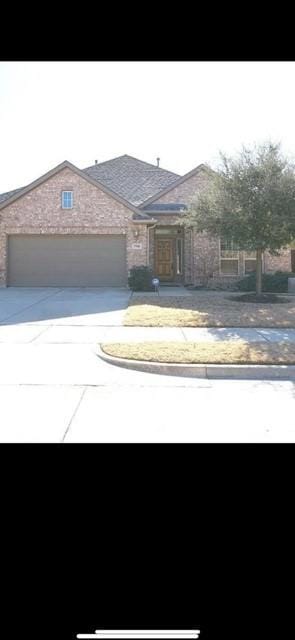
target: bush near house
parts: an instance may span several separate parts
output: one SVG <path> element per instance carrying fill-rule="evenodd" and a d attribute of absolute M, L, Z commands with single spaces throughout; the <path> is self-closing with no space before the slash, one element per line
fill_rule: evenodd
<path fill-rule="evenodd" d="M 262 276 L 262 255 L 266 250 L 272 255 L 277 255 L 280 250 L 295 240 L 295 176 L 293 164 L 281 152 L 280 144 L 268 142 L 250 149 L 243 147 L 238 156 L 230 158 L 221 153 L 222 164 L 219 171 L 215 173 L 207 188 L 198 194 L 182 220 L 187 227 L 195 227 L 199 233 L 205 232 L 212 236 L 241 247 L 246 251 L 256 251 L 256 285 L 252 289 L 259 295 L 263 291 Z"/>
<path fill-rule="evenodd" d="M 153 291 L 152 280 L 153 276 L 152 269 L 144 265 L 139 266 L 134 266 L 130 269 L 128 277 L 128 282 L 129 288 L 135 291 Z"/>
<path fill-rule="evenodd" d="M 295 275 L 290 272 L 277 271 L 272 274 L 262 274 L 262 291 L 269 292 L 279 292 L 284 293 L 288 291 L 288 278 Z M 245 277 L 236 283 L 237 288 L 242 291 L 255 291 L 256 283 L 256 276 L 255 272 Z"/>

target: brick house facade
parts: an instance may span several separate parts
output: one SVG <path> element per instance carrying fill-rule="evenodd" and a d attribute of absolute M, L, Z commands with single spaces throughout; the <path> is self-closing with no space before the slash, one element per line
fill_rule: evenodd
<path fill-rule="evenodd" d="M 46 285 L 75 286 L 75 268 L 77 272 L 77 286 L 95 286 L 97 272 L 97 286 L 127 284 L 127 272 L 134 265 L 150 265 L 163 283 L 206 284 L 216 286 L 226 286 L 253 266 L 252 257 L 239 252 L 222 251 L 219 240 L 186 228 L 182 224 L 185 209 L 207 185 L 213 172 L 203 164 L 182 177 L 126 155 L 116 159 L 99 164 L 82 171 L 68 162 L 63 163 L 25 188 L 0 196 L 0 285 L 33 286 Z M 264 255 L 264 271 L 291 270 L 291 250 L 285 248 L 279 257 Z M 71 192 L 73 199 L 71 208 L 62 208 L 62 192 Z M 118 242 L 126 251 L 119 260 L 117 254 Z M 77 238 L 77 261 L 73 253 L 73 237 Z M 91 239 L 97 240 L 97 250 L 92 248 Z M 112 270 L 112 262 L 117 265 Z"/>
<path fill-rule="evenodd" d="M 223 252 L 220 240 L 209 236 L 205 233 L 200 234 L 195 231 L 184 228 L 182 232 L 183 236 L 183 283 L 196 285 L 203 284 L 208 286 L 225 288 L 248 273 L 255 268 L 255 254 L 247 253 L 243 251 Z M 177 203 L 189 206 L 197 197 L 200 192 L 205 189 L 211 177 L 211 171 L 206 165 L 202 165 L 177 181 L 176 186 L 164 190 L 160 197 L 151 198 L 142 206 L 143 210 L 148 210 L 157 220 L 157 225 L 154 229 L 150 229 L 149 253 L 151 266 L 156 267 L 156 253 L 157 231 L 167 226 L 167 239 L 169 236 L 169 225 L 171 230 L 172 225 L 181 225 L 181 218 L 183 214 L 177 213 L 173 215 L 157 211 L 157 205 L 172 205 Z M 290 248 L 282 249 L 279 256 L 273 256 L 266 252 L 263 257 L 263 271 L 271 273 L 279 270 L 292 272 L 292 253 Z M 230 267 L 234 266 L 235 274 L 224 273 Z"/>
<path fill-rule="evenodd" d="M 3 287 L 9 284 L 8 265 L 8 241 L 9 237 L 34 235 L 39 236 L 80 235 L 106 236 L 111 235 L 126 237 L 126 274 L 133 265 L 147 264 L 147 232 L 144 220 L 133 220 L 134 210 L 129 203 L 124 204 L 116 199 L 97 185 L 92 184 L 70 167 L 65 167 L 3 208 L 0 212 L 0 282 Z M 67 210 L 61 208 L 61 191 L 72 191 L 74 195 L 73 208 Z M 133 246 L 140 245 L 140 249 Z"/>

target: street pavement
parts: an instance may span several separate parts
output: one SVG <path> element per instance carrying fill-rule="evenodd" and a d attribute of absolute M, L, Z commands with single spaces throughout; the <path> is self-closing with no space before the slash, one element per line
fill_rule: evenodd
<path fill-rule="evenodd" d="M 0 442 L 212 442 L 295 442 L 295 382 L 290 380 L 215 380 L 174 377 L 126 370 L 104 362 L 96 355 L 96 343 L 102 341 L 133 340 L 212 340 L 244 338 L 248 340 L 295 340 L 295 330 L 243 329 L 150 329 L 122 327 L 122 319 L 130 294 L 127 290 L 27 290 L 1 289 L 0 294 Z"/>

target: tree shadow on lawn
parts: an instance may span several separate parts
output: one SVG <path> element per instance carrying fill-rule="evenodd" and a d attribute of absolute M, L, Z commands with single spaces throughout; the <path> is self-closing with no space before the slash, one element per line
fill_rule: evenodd
<path fill-rule="evenodd" d="M 284 304 L 246 303 L 228 299 L 226 295 L 202 294 L 201 296 L 193 295 L 186 297 L 172 297 L 152 299 L 143 295 L 139 298 L 131 299 L 125 318 L 124 324 L 131 326 L 154 326 L 195 327 L 242 327 L 247 328 L 251 327 L 270 328 L 295 328 L 295 298 Z"/>

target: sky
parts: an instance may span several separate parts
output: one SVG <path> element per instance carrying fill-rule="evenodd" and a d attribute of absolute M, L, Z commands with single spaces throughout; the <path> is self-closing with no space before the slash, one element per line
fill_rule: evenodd
<path fill-rule="evenodd" d="M 82 169 L 93 164 L 96 158 L 99 163 L 125 153 L 156 165 L 156 158 L 160 156 L 160 166 L 182 175 L 201 163 L 207 163 L 214 168 L 218 167 L 219 151 L 231 155 L 237 153 L 243 144 L 250 145 L 268 140 L 282 143 L 282 150 L 294 161 L 295 153 L 295 62 L 94 62 L 0 62 L 0 193 L 27 185 L 66 159 Z"/>

